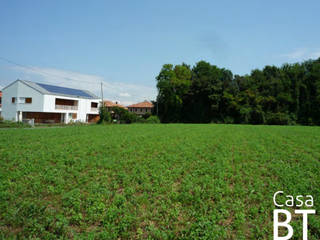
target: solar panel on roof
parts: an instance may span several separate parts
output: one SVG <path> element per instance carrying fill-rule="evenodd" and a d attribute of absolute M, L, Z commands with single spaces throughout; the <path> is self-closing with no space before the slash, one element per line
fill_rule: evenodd
<path fill-rule="evenodd" d="M 46 90 L 52 93 L 62 94 L 69 95 L 77 96 L 82 97 L 91 98 L 93 97 L 84 91 L 76 89 L 62 87 L 49 85 L 46 84 L 36 83 L 40 86 Z"/>

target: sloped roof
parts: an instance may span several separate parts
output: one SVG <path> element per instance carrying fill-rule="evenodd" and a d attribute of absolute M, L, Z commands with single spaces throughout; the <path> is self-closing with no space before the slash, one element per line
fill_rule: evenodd
<path fill-rule="evenodd" d="M 32 88 L 43 94 L 63 96 L 81 98 L 92 99 L 98 99 L 98 97 L 94 94 L 86 90 L 82 90 L 78 89 L 64 87 L 46 84 L 33 82 L 25 80 L 16 80 L 22 82 Z"/>
<path fill-rule="evenodd" d="M 104 101 L 104 106 L 107 107 L 116 107 L 125 108 L 126 110 L 126 107 L 122 105 L 117 102 L 114 102 L 107 100 Z"/>
<path fill-rule="evenodd" d="M 154 107 L 152 103 L 148 101 L 145 100 L 145 101 L 138 103 L 127 106 L 129 108 L 152 108 Z"/>

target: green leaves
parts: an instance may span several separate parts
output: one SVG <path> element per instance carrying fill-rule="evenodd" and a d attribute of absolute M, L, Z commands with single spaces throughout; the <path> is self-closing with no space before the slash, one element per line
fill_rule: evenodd
<path fill-rule="evenodd" d="M 165 123 L 185 122 L 186 123 L 207 123 L 211 122 L 220 123 L 237 123 L 291 125 L 296 123 L 306 125 L 320 125 L 320 109 L 313 106 L 318 106 L 320 102 L 320 65 L 319 60 L 310 60 L 302 63 L 290 64 L 285 64 L 281 67 L 271 66 L 266 66 L 261 70 L 255 69 L 248 75 L 241 76 L 237 75 L 233 76 L 232 71 L 221 68 L 204 61 L 197 62 L 192 68 L 185 64 L 177 65 L 165 64 L 156 78 L 159 92 L 157 99 L 159 107 L 159 112 L 160 120 Z M 244 109 L 250 109 L 250 113 L 244 114 Z"/>

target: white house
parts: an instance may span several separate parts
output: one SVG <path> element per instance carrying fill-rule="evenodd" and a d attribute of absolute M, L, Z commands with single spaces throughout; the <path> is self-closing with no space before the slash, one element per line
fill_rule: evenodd
<path fill-rule="evenodd" d="M 35 123 L 67 123 L 71 121 L 92 122 L 96 121 L 99 117 L 98 107 L 100 103 L 99 98 L 90 92 L 89 91 L 62 87 L 22 80 L 17 80 L 2 89 L 2 117 L 6 120 L 22 121 L 24 119 L 34 119 Z"/>

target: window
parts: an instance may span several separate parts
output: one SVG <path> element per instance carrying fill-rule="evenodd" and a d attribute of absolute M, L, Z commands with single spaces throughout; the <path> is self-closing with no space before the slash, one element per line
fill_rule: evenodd
<path fill-rule="evenodd" d="M 97 108 L 98 107 L 98 103 L 94 102 L 91 103 L 91 108 Z"/>
<path fill-rule="evenodd" d="M 31 104 L 32 102 L 32 98 L 25 98 L 25 103 L 27 104 Z"/>
<path fill-rule="evenodd" d="M 12 97 L 12 103 L 15 103 L 16 99 L 15 97 Z"/>

